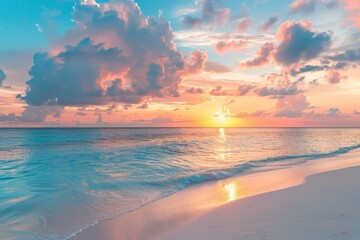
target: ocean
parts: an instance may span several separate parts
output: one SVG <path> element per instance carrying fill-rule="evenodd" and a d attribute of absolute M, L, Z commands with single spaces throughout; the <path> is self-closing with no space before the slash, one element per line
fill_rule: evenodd
<path fill-rule="evenodd" d="M 142 206 L 180 191 L 192 185 L 238 175 L 289 167 L 303 162 L 341 154 L 360 147 L 360 128 L 197 128 L 123 128 L 101 129 L 62 129 L 0 129 L 0 239 L 51 239 L 68 239 L 71 235 L 96 223 L 126 213 Z"/>

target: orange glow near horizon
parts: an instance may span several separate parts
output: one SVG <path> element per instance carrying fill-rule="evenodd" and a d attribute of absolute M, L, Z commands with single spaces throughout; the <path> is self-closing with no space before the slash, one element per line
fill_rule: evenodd
<path fill-rule="evenodd" d="M 213 116 L 213 122 L 211 125 L 211 127 L 218 127 L 222 128 L 227 127 L 237 127 L 241 124 L 240 123 L 239 119 L 236 119 L 232 117 L 232 114 L 228 108 L 224 107 L 223 107 L 219 110 L 217 110 Z"/>

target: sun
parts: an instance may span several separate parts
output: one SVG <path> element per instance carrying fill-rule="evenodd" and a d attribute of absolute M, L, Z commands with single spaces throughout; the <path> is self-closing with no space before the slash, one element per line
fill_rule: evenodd
<path fill-rule="evenodd" d="M 216 111 L 215 115 L 214 113 L 214 119 L 217 125 L 222 126 L 220 127 L 226 126 L 229 122 L 232 115 L 229 109 L 225 107 L 223 107 L 220 110 Z"/>

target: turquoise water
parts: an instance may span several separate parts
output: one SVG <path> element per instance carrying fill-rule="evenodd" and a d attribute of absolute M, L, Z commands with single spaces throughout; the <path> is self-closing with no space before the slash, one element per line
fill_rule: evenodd
<path fill-rule="evenodd" d="M 286 167 L 306 161 L 344 153 L 360 147 L 360 129 L 339 128 L 335 129 L 326 128 L 320 129 L 293 128 L 273 129 L 269 128 L 247 129 L 185 128 L 150 128 L 146 129 L 0 129 L 0 239 L 65 239 L 74 233 L 102 220 L 117 216 L 174 193 L 191 185 L 237 175 Z"/>

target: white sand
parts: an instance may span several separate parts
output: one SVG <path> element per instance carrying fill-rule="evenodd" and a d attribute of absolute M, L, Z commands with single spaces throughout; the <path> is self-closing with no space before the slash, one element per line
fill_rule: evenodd
<path fill-rule="evenodd" d="M 158 240 L 173 239 L 237 239 L 241 240 L 252 239 L 300 240 L 335 239 L 360 239 L 360 165 L 360 152 L 358 151 L 331 158 L 314 161 L 287 169 L 273 171 L 234 178 L 196 186 L 122 216 L 97 224 L 76 235 L 74 239 L 100 240 L 137 239 L 154 239 Z"/>
<path fill-rule="evenodd" d="M 343 170 L 339 170 L 315 175 L 307 178 L 305 184 L 284 190 L 276 191 L 245 199 L 220 207 L 202 216 L 191 223 L 177 229 L 164 234 L 156 239 L 253 239 L 275 239 L 279 240 L 302 239 L 360 239 L 360 167 L 354 167 Z"/>

